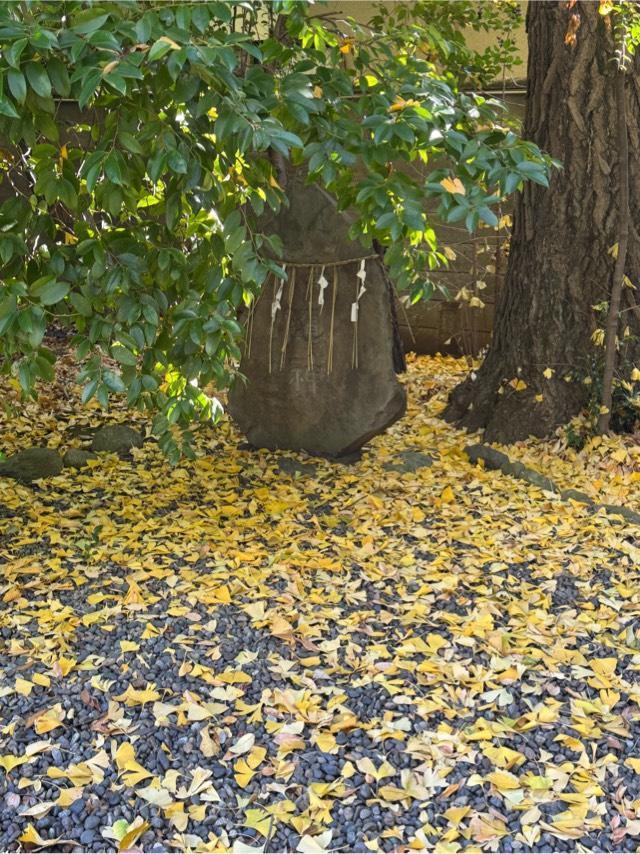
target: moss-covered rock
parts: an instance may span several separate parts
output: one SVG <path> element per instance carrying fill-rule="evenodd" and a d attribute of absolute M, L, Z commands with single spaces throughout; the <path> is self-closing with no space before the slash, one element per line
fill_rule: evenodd
<path fill-rule="evenodd" d="M 106 425 L 98 429 L 94 435 L 91 446 L 91 450 L 95 452 L 111 452 L 121 454 L 127 453 L 132 448 L 140 448 L 143 444 L 143 437 L 138 431 L 128 425 L 119 424 L 115 425 Z"/>
<path fill-rule="evenodd" d="M 55 450 L 47 448 L 29 448 L 18 452 L 0 463 L 0 476 L 9 477 L 24 482 L 29 482 L 42 478 L 55 476 L 61 473 L 63 466 L 63 460 Z"/>

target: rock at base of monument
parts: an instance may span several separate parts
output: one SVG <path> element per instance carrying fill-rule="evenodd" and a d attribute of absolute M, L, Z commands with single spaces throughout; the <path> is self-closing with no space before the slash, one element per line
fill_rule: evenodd
<path fill-rule="evenodd" d="M 0 463 L 0 476 L 9 477 L 24 482 L 30 482 L 41 478 L 59 475 L 63 468 L 63 460 L 55 450 L 47 448 L 29 448 L 18 452 Z"/>
<path fill-rule="evenodd" d="M 335 457 L 327 457 L 328 461 L 340 465 L 353 465 L 360 462 L 363 457 L 363 450 L 362 448 L 350 453 Z"/>
<path fill-rule="evenodd" d="M 133 448 L 141 448 L 143 444 L 143 438 L 138 431 L 126 425 L 120 424 L 102 426 L 95 432 L 91 446 L 91 450 L 95 452 L 112 452 L 120 454 L 126 453 Z"/>
<path fill-rule="evenodd" d="M 231 413 L 247 437 L 249 448 L 254 449 L 304 451 L 309 454 L 345 464 L 360 461 L 362 447 L 375 436 L 382 433 L 406 413 L 406 394 L 403 387 L 398 384 L 397 391 L 377 419 L 370 419 L 367 432 L 359 432 L 347 417 L 327 417 L 318 421 L 307 419 L 288 425 L 260 418 L 243 417 L 238 407 L 230 402 Z"/>
<path fill-rule="evenodd" d="M 90 460 L 98 459 L 97 454 L 83 449 L 75 448 L 69 448 L 64 455 L 63 462 L 65 467 L 76 468 L 81 468 L 86 466 Z"/>

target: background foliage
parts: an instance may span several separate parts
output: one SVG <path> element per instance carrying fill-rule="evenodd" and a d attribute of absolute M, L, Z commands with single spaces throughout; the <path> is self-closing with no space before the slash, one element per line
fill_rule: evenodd
<path fill-rule="evenodd" d="M 445 263 L 427 206 L 430 197 L 439 201 L 439 215 L 473 230 L 480 221 L 495 224 L 494 205 L 529 179 L 545 184 L 549 160 L 502 122 L 500 104 L 461 90 L 461 84 L 482 83 L 513 51 L 508 38 L 483 56 L 466 49 L 460 26 L 486 26 L 497 18 L 478 15 L 479 4 L 455 3 L 460 19 L 452 20 L 440 2 L 383 10 L 366 26 L 339 22 L 306 3 L 280 1 L 268 4 L 122 2 L 5 4 L 0 10 L 0 163 L 3 178 L 0 211 L 0 331 L 2 367 L 14 373 L 26 395 L 52 376 L 54 355 L 42 342 L 50 322 L 72 322 L 84 403 L 94 397 L 105 407 L 112 393 L 155 413 L 153 428 L 171 459 L 190 449 L 189 421 L 215 415 L 219 404 L 207 391 L 227 386 L 239 353 L 238 308 L 255 297 L 270 271 L 282 276 L 279 239 L 259 232 L 260 213 L 286 202 L 280 167 L 284 159 L 307 164 L 310 175 L 358 214 L 353 236 L 381 242 L 394 282 L 417 298 L 431 294 L 427 272 Z M 427 169 L 405 169 L 414 161 Z"/>

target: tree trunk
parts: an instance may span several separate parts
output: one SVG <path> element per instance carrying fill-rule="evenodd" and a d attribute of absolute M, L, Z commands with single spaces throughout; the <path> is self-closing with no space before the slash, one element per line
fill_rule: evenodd
<path fill-rule="evenodd" d="M 472 430 L 484 428 L 487 441 L 513 442 L 531 435 L 546 436 L 579 412 L 592 393 L 591 379 L 603 352 L 591 340 L 597 324 L 593 306 L 610 298 L 615 259 L 607 252 L 618 239 L 618 190 L 616 76 L 613 39 L 608 20 L 599 14 L 597 2 L 579 2 L 569 9 L 565 0 L 530 1 L 526 18 L 529 43 L 527 112 L 523 134 L 564 164 L 552 174 L 549 189 L 529 182 L 517 196 L 506 282 L 498 300 L 493 340 L 482 366 L 452 392 L 444 418 Z M 629 74 L 626 91 L 629 134 L 631 242 L 625 272 L 640 290 L 640 249 L 637 238 L 640 221 L 640 183 L 640 79 L 637 62 Z M 575 31 L 575 44 L 566 43 L 565 36 Z M 623 329 L 634 312 L 627 312 Z"/>

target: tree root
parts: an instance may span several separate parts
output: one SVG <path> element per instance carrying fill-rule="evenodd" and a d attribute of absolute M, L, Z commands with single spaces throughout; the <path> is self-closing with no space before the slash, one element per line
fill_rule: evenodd
<path fill-rule="evenodd" d="M 486 469 L 495 470 L 527 482 L 539 488 L 559 495 L 561 499 L 567 501 L 572 500 L 589 506 L 595 510 L 604 510 L 607 515 L 618 516 L 634 524 L 640 525 L 640 514 L 622 505 L 596 503 L 586 493 L 573 489 L 563 490 L 547 477 L 519 462 L 514 462 L 504 453 L 484 444 L 473 444 L 465 447 L 464 450 L 470 461 L 475 464 L 482 460 Z"/>

